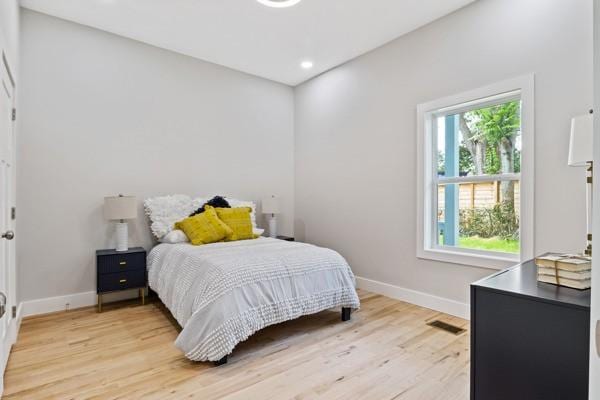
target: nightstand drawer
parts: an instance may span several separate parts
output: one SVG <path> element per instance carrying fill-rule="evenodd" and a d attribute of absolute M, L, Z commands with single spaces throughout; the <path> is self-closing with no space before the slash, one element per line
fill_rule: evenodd
<path fill-rule="evenodd" d="M 122 272 L 98 275 L 97 290 L 98 293 L 117 291 L 133 288 L 146 287 L 146 273 L 145 269 L 138 269 L 136 270 L 124 271 Z"/>
<path fill-rule="evenodd" d="M 103 274 L 114 273 L 133 270 L 146 269 L 146 253 L 139 252 L 137 253 L 129 253 L 113 255 L 98 256 L 97 261 L 98 274 Z"/>

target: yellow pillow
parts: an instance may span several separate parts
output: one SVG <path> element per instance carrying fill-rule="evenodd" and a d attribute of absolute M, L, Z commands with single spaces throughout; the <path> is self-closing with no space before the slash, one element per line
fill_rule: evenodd
<path fill-rule="evenodd" d="M 176 223 L 175 228 L 183 231 L 193 245 L 199 245 L 217 242 L 231 236 L 233 233 L 232 229 L 230 228 L 218 218 L 217 214 L 212 207 L 207 207 L 203 213 L 185 219 Z"/>
<path fill-rule="evenodd" d="M 232 230 L 232 234 L 224 239 L 226 241 L 232 241 L 250 239 L 256 238 L 254 237 L 252 224 L 250 214 L 252 210 L 250 207 L 239 207 L 235 208 L 217 208 L 215 209 L 219 219 L 225 223 Z"/>

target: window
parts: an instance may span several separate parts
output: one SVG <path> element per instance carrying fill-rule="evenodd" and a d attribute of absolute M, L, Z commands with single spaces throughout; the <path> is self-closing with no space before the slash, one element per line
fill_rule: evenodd
<path fill-rule="evenodd" d="M 531 231 L 533 227 L 533 193 L 531 189 L 533 172 L 533 77 L 525 77 L 503 82 L 483 88 L 420 105 L 418 109 L 419 129 L 419 217 L 418 224 L 419 236 L 417 252 L 419 257 L 483 267 L 501 268 L 533 256 Z"/>

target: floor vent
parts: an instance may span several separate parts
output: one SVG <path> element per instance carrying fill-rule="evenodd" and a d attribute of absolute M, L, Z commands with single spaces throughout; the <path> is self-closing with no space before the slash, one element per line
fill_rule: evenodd
<path fill-rule="evenodd" d="M 439 320 L 434 320 L 434 321 L 427 323 L 427 325 L 444 330 L 455 335 L 458 335 L 466 331 L 466 330 L 457 326 L 446 323 Z"/>

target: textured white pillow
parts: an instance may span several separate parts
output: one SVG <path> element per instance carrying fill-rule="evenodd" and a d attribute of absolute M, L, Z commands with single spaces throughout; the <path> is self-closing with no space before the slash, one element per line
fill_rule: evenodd
<path fill-rule="evenodd" d="M 232 208 L 237 207 L 249 207 L 252 209 L 251 214 L 251 221 L 254 229 L 258 229 L 256 221 L 256 203 L 251 201 L 243 200 L 236 199 L 228 197 L 224 197 Z M 198 203 L 200 204 L 193 209 L 195 210 L 211 199 L 216 196 L 211 196 L 207 197 L 199 198 L 194 199 L 194 203 Z"/>
<path fill-rule="evenodd" d="M 175 229 L 163 236 L 160 240 L 161 241 L 159 242 L 172 244 L 189 242 L 189 240 L 185 233 L 181 230 L 177 229 Z"/>
<path fill-rule="evenodd" d="M 173 230 L 175 223 L 187 217 L 204 203 L 206 199 L 196 199 L 192 200 L 188 195 L 173 195 L 163 196 L 146 199 L 144 203 L 145 212 L 149 217 L 151 221 L 151 231 L 158 240 Z"/>
<path fill-rule="evenodd" d="M 260 236 L 264 233 L 265 229 L 258 228 L 254 228 L 253 231 L 254 234 Z"/>

